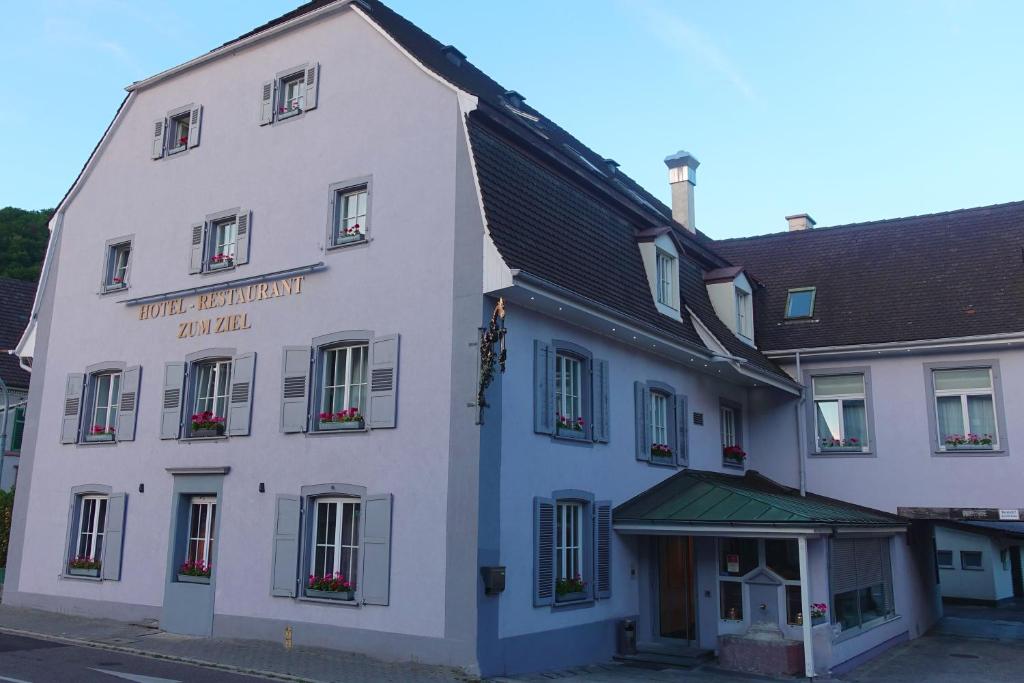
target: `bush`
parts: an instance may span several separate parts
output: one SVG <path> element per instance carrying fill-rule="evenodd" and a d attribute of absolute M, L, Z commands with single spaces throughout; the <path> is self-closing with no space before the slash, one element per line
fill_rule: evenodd
<path fill-rule="evenodd" d="M 0 490 L 0 568 L 6 567 L 9 539 L 13 512 L 14 494 L 14 489 L 7 491 Z"/>

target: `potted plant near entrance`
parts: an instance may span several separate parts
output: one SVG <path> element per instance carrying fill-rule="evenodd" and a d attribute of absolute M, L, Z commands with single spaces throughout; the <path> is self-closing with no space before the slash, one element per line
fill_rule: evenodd
<path fill-rule="evenodd" d="M 98 578 L 100 573 L 101 565 L 101 561 L 85 556 L 76 556 L 69 561 L 68 568 L 68 573 L 73 576 L 82 576 Z"/>
<path fill-rule="evenodd" d="M 190 435 L 194 438 L 206 438 L 223 436 L 225 429 L 225 418 L 214 415 L 212 411 L 206 411 L 194 414 L 191 416 L 191 430 Z"/>
<path fill-rule="evenodd" d="M 825 603 L 811 603 L 810 610 L 813 625 L 824 623 L 827 621 L 827 614 L 828 608 Z"/>
<path fill-rule="evenodd" d="M 354 600 L 354 586 L 339 572 L 332 574 L 326 574 L 322 576 L 309 575 L 305 593 L 307 597 L 312 597 L 336 600 L 350 601 Z"/>
<path fill-rule="evenodd" d="M 586 584 L 580 575 L 578 574 L 572 577 L 558 579 L 555 586 L 556 592 L 556 601 L 561 602 L 568 602 L 578 600 L 582 600 L 586 598 Z"/>
<path fill-rule="evenodd" d="M 352 430 L 360 430 L 364 428 L 364 418 L 360 413 L 358 408 L 353 407 L 335 413 L 329 412 L 321 412 L 319 415 L 319 423 L 318 430 L 323 431 Z"/>
<path fill-rule="evenodd" d="M 212 571 L 212 564 L 206 563 L 199 560 L 186 560 L 179 568 L 177 572 L 177 578 L 179 582 L 188 583 L 192 583 L 209 584 Z"/>

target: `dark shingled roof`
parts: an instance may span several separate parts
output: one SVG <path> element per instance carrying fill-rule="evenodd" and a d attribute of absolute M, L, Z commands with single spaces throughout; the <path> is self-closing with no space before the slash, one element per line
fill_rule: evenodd
<path fill-rule="evenodd" d="M 670 526 L 701 525 L 763 525 L 808 526 L 821 525 L 888 526 L 906 524 L 907 520 L 891 514 L 812 494 L 801 496 L 797 490 L 783 486 L 752 470 L 741 476 L 694 470 L 684 470 L 616 507 L 613 512 L 614 523 L 638 523 Z"/>
<path fill-rule="evenodd" d="M 9 387 L 27 389 L 31 375 L 19 367 L 18 358 L 6 352 L 16 346 L 28 323 L 33 303 L 36 287 L 34 283 L 0 277 L 0 376 Z"/>
<path fill-rule="evenodd" d="M 745 267 L 764 287 L 755 296 L 756 339 L 761 349 L 775 350 L 948 338 L 1024 331 L 1024 201 L 955 211 L 713 242 L 713 248 L 734 263 Z M 812 321 L 783 321 L 788 289 L 817 287 Z"/>

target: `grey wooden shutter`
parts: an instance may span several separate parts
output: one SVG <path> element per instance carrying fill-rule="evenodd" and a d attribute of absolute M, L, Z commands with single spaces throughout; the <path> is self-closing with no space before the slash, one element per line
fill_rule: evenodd
<path fill-rule="evenodd" d="M 307 111 L 316 108 L 318 96 L 319 74 L 319 64 L 312 61 L 310 66 L 305 69 L 305 81 L 304 110 Z"/>
<path fill-rule="evenodd" d="M 252 409 L 253 389 L 256 353 L 251 352 L 238 355 L 233 358 L 232 365 L 227 426 L 227 432 L 229 436 L 246 436 L 250 434 Z"/>
<path fill-rule="evenodd" d="M 309 382 L 311 366 L 311 349 L 307 346 L 289 346 L 283 348 L 282 369 L 282 387 L 280 424 L 282 433 L 292 433 L 305 432 L 308 426 Z"/>
<path fill-rule="evenodd" d="M 190 259 L 189 274 L 195 274 L 202 272 L 205 240 L 205 224 L 201 223 L 197 223 L 190 226 Z"/>
<path fill-rule="evenodd" d="M 392 494 L 373 494 L 365 497 L 362 504 L 361 524 L 362 554 L 362 573 L 357 587 L 363 604 L 389 605 L 390 569 L 390 554 L 392 518 Z"/>
<path fill-rule="evenodd" d="M 273 542 L 271 595 L 277 596 L 296 597 L 298 588 L 298 568 L 301 526 L 301 512 L 300 497 L 293 495 L 277 495 L 276 500 L 276 515 Z"/>
<path fill-rule="evenodd" d="M 538 340 L 534 340 L 534 432 L 544 434 L 553 434 L 555 429 L 554 382 L 554 353 L 551 346 Z"/>
<path fill-rule="evenodd" d="M 635 419 L 636 459 L 642 461 L 651 461 L 649 428 L 650 420 L 650 400 L 649 391 L 645 383 L 636 381 L 634 387 Z"/>
<path fill-rule="evenodd" d="M 550 498 L 535 497 L 533 507 L 534 525 L 534 568 L 533 603 L 535 607 L 554 604 L 555 586 L 554 555 L 555 533 L 555 501 Z"/>
<path fill-rule="evenodd" d="M 611 501 L 605 500 L 594 503 L 594 575 L 593 580 L 594 596 L 599 599 L 611 598 L 611 555 L 612 509 Z"/>
<path fill-rule="evenodd" d="M 151 157 L 154 159 L 159 159 L 163 157 L 164 153 L 165 127 L 165 119 L 161 118 L 154 122 L 153 133 L 153 137 L 151 143 Z"/>
<path fill-rule="evenodd" d="M 72 444 L 78 441 L 81 417 L 85 379 L 85 375 L 81 373 L 71 373 L 67 375 L 61 432 L 61 444 Z"/>
<path fill-rule="evenodd" d="M 592 416 L 593 440 L 597 442 L 606 443 L 610 440 L 610 427 L 608 363 L 604 360 L 594 360 L 592 363 L 593 395 Z"/>
<path fill-rule="evenodd" d="M 236 217 L 236 244 L 235 265 L 245 264 L 249 262 L 249 258 L 251 239 L 251 212 L 247 209 L 240 209 Z"/>
<path fill-rule="evenodd" d="M 274 101 L 275 81 L 268 81 L 263 83 L 261 90 L 260 112 L 259 125 L 266 125 L 272 123 L 274 118 Z"/>
<path fill-rule="evenodd" d="M 198 146 L 200 142 L 200 131 L 202 119 L 202 105 L 195 105 L 190 112 L 188 137 L 187 141 L 188 147 L 191 148 Z"/>
<path fill-rule="evenodd" d="M 123 371 L 120 386 L 120 397 L 118 409 L 116 432 L 116 441 L 134 441 L 137 418 L 137 405 L 141 374 L 141 366 L 132 366 Z"/>
<path fill-rule="evenodd" d="M 675 397 L 675 406 L 676 414 L 675 419 L 676 447 L 674 453 L 677 466 L 686 466 L 688 462 L 688 428 L 689 423 L 688 419 L 689 413 L 688 404 L 688 400 L 686 396 L 677 394 Z"/>
<path fill-rule="evenodd" d="M 162 407 L 160 433 L 160 439 L 178 439 L 180 434 L 181 418 L 183 404 L 183 392 L 186 373 L 186 364 L 182 362 L 169 362 L 165 364 L 162 391 Z"/>
<path fill-rule="evenodd" d="M 108 496 L 103 542 L 101 566 L 101 577 L 105 580 L 120 580 L 123 549 L 127 493 L 119 492 Z"/>
<path fill-rule="evenodd" d="M 396 424 L 399 341 L 399 334 L 392 334 L 372 339 L 370 346 L 370 365 L 369 425 L 371 429 L 380 428 L 394 428 Z"/>

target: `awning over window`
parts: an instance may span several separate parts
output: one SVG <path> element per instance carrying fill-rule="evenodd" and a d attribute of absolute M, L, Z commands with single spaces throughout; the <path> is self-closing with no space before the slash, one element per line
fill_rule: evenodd
<path fill-rule="evenodd" d="M 742 536 L 786 536 L 865 532 L 886 533 L 905 531 L 908 521 L 895 515 L 812 494 L 800 496 L 798 491 L 781 485 L 755 472 L 739 476 L 702 471 L 684 470 L 615 508 L 613 512 L 614 527 L 619 533 Z"/>

